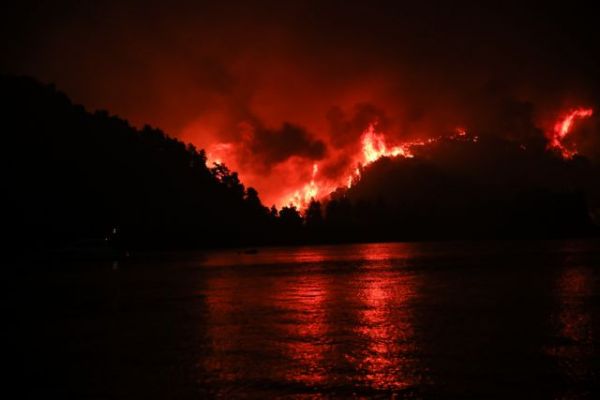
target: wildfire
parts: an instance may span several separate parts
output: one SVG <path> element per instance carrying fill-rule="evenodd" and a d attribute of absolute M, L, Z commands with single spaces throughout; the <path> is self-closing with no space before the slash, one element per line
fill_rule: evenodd
<path fill-rule="evenodd" d="M 300 210 L 305 210 L 311 201 L 320 199 L 343 187 L 350 189 L 360 181 L 363 169 L 383 157 L 398 158 L 413 158 L 417 147 L 427 146 L 443 140 L 478 143 L 479 137 L 475 135 L 470 135 L 464 127 L 457 127 L 453 133 L 420 140 L 407 141 L 391 144 L 387 140 L 385 134 L 377 130 L 376 120 L 364 130 L 359 141 L 360 147 L 352 157 L 351 162 L 343 173 L 335 177 L 327 176 L 320 174 L 319 163 L 312 163 L 312 171 L 304 172 L 311 177 L 307 183 L 292 186 L 289 191 L 274 202 L 278 206 L 293 206 Z M 591 108 L 579 107 L 570 110 L 562 115 L 556 122 L 548 133 L 548 148 L 557 151 L 564 159 L 569 159 L 578 153 L 571 143 L 568 148 L 564 139 L 571 134 L 575 122 L 579 119 L 588 118 L 594 114 Z M 219 162 L 223 159 L 235 159 L 235 145 L 231 143 L 221 143 L 213 146 L 207 154 L 209 162 Z M 299 164 L 286 172 L 296 174 L 295 169 L 302 168 L 303 164 Z M 521 144 L 519 148 L 526 150 L 525 146 Z"/>
<path fill-rule="evenodd" d="M 384 135 L 379 133 L 376 133 L 374 124 L 370 124 L 366 131 L 363 133 L 362 142 L 362 152 L 364 160 L 364 164 L 369 164 L 382 157 L 394 157 L 401 156 L 409 158 L 413 158 L 413 154 L 410 151 L 409 145 L 402 145 L 389 148 L 386 146 Z"/>
<path fill-rule="evenodd" d="M 231 155 L 234 149 L 232 143 L 219 143 L 214 145 L 206 152 L 207 162 L 209 166 L 216 164 L 223 164 L 224 160 L 228 160 L 232 158 Z"/>
<path fill-rule="evenodd" d="M 561 154 L 564 159 L 569 159 L 578 153 L 575 149 L 568 149 L 563 142 L 566 137 L 571 133 L 572 126 L 576 119 L 582 119 L 587 118 L 593 115 L 593 110 L 590 108 L 584 108 L 580 107 L 569 111 L 556 122 L 550 135 L 548 147 L 556 150 Z"/>
<path fill-rule="evenodd" d="M 433 143 L 441 138 L 431 138 L 421 141 L 413 141 L 405 142 L 395 146 L 390 146 L 386 143 L 385 134 L 376 131 L 376 123 L 371 123 L 363 133 L 361 137 L 361 150 L 354 159 L 354 166 L 338 181 L 333 182 L 324 180 L 317 179 L 318 167 L 316 163 L 313 166 L 313 171 L 311 181 L 303 187 L 295 192 L 284 200 L 282 204 L 291 205 L 299 209 L 304 209 L 312 199 L 317 199 L 319 194 L 322 196 L 332 192 L 341 187 L 351 188 L 361 177 L 361 169 L 373 163 L 383 157 L 396 157 L 413 158 L 414 156 L 412 149 L 417 146 L 424 146 Z M 457 137 L 464 137 L 467 135 L 465 129 L 459 128 Z"/>
<path fill-rule="evenodd" d="M 288 200 L 286 204 L 292 205 L 298 208 L 305 206 L 313 199 L 316 199 L 319 192 L 319 187 L 315 181 L 318 171 L 318 165 L 314 162 L 312 169 L 312 176 L 310 182 L 302 188 L 294 193 L 292 197 Z"/>

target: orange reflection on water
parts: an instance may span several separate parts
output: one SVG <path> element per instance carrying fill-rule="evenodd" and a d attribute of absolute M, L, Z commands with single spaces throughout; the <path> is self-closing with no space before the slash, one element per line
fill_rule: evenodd
<path fill-rule="evenodd" d="M 414 384 L 413 373 L 413 361 L 409 355 L 414 349 L 413 341 L 414 333 L 412 322 L 412 317 L 408 303 L 413 295 L 411 287 L 413 283 L 410 277 L 406 276 L 399 277 L 381 273 L 377 278 L 366 280 L 359 295 L 364 303 L 364 308 L 360 316 L 360 324 L 357 330 L 367 343 L 363 359 L 359 361 L 359 370 L 365 371 L 366 378 L 375 389 L 403 389 Z"/>
<path fill-rule="evenodd" d="M 571 381 L 584 381 L 594 373 L 591 361 L 593 354 L 593 340 L 592 317 L 590 304 L 593 294 L 593 275 L 591 269 L 587 267 L 578 266 L 565 269 L 559 277 L 557 284 L 557 295 L 559 302 L 559 309 L 554 322 L 557 327 L 558 342 L 550 348 L 549 353 L 556 358 L 560 367 Z"/>
<path fill-rule="evenodd" d="M 274 382 L 307 394 L 347 387 L 363 390 L 367 393 L 389 393 L 416 385 L 420 371 L 416 365 L 416 341 L 413 325 L 412 301 L 416 295 L 417 277 L 403 266 L 411 254 L 401 245 L 384 244 L 264 250 L 254 260 L 255 265 L 225 264 L 226 257 L 219 256 L 220 267 L 208 267 L 203 293 L 207 307 L 207 350 L 201 365 L 205 375 L 222 382 L 240 382 L 251 385 L 259 383 L 265 397 L 269 397 L 268 382 Z"/>
<path fill-rule="evenodd" d="M 388 262 L 393 259 L 396 262 L 403 260 L 409 259 L 414 251 L 414 246 L 407 243 L 374 243 L 370 244 L 359 245 L 360 250 L 357 255 L 360 260 L 369 261 L 379 261 Z"/>
<path fill-rule="evenodd" d="M 326 311 L 326 277 L 318 273 L 280 275 L 274 267 L 274 274 L 255 274 L 251 271 L 239 269 L 211 276 L 205 288 L 207 311 L 207 337 L 210 347 L 206 357 L 201 362 L 201 367 L 222 382 L 274 380 L 281 382 L 295 382 L 309 388 L 324 382 L 327 378 L 323 358 L 327 330 Z M 280 268 L 294 268 L 292 265 Z"/>
<path fill-rule="evenodd" d="M 294 263 L 320 263 L 326 260 L 329 255 L 326 247 L 318 247 L 314 248 L 300 248 L 290 252 L 288 256 L 290 261 Z"/>
<path fill-rule="evenodd" d="M 412 308 L 410 303 L 415 294 L 415 277 L 391 264 L 387 245 L 377 244 L 365 248 L 364 255 L 364 260 L 374 260 L 373 268 L 378 269 L 377 273 L 369 274 L 361 281 L 358 296 L 363 305 L 357 330 L 361 336 L 366 342 L 366 346 L 362 360 L 358 360 L 360 370 L 365 372 L 365 378 L 372 388 L 390 390 L 400 390 L 414 385 L 417 373 L 413 356 L 415 349 Z"/>
<path fill-rule="evenodd" d="M 563 336 L 573 341 L 578 342 L 591 343 L 592 336 L 591 323 L 591 316 L 586 307 L 586 301 L 592 294 L 592 278 L 589 270 L 582 268 L 573 268 L 565 271 L 560 280 L 559 289 L 563 302 L 559 316 L 562 327 L 561 332 Z"/>
<path fill-rule="evenodd" d="M 203 369 L 209 371 L 223 381 L 234 381 L 237 377 L 235 364 L 240 360 L 232 360 L 231 358 L 221 356 L 224 354 L 234 353 L 236 349 L 236 342 L 231 339 L 237 337 L 241 334 L 239 324 L 236 324 L 234 319 L 236 307 L 235 296 L 236 289 L 235 287 L 236 281 L 226 276 L 212 278 L 209 282 L 209 289 L 205 292 L 207 311 L 206 336 L 205 340 L 209 343 L 210 351 L 203 359 L 199 360 Z"/>
<path fill-rule="evenodd" d="M 324 276 L 319 274 L 313 274 L 299 278 L 286 279 L 281 282 L 278 288 L 275 305 L 290 316 L 281 325 L 280 337 L 283 344 L 282 352 L 287 360 L 287 365 L 283 365 L 286 380 L 299 382 L 308 387 L 312 387 L 326 381 L 327 373 L 324 361 L 324 356 L 327 346 L 327 338 L 328 324 L 326 312 L 327 285 Z"/>

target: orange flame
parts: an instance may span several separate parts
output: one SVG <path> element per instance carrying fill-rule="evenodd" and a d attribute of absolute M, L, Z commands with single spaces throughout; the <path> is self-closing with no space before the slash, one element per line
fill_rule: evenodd
<path fill-rule="evenodd" d="M 294 194 L 285 203 L 300 209 L 306 207 L 312 199 L 316 199 L 319 192 L 319 186 L 315 181 L 318 171 L 318 167 L 317 163 L 314 163 L 312 169 L 312 176 L 310 182 L 300 189 L 294 192 Z"/>
<path fill-rule="evenodd" d="M 386 146 L 384 135 L 380 133 L 376 133 L 374 124 L 370 124 L 366 131 L 363 133 L 362 140 L 362 151 L 365 165 L 372 163 L 382 157 L 394 157 L 401 156 L 409 158 L 414 156 L 410 152 L 409 148 L 411 144 L 397 146 L 390 148 Z"/>
<path fill-rule="evenodd" d="M 568 149 L 562 141 L 571 133 L 572 126 L 576 119 L 582 119 L 587 118 L 593 115 L 593 110 L 590 108 L 584 108 L 580 107 L 569 111 L 556 122 L 550 135 L 548 147 L 556 150 L 561 154 L 564 159 L 569 159 L 578 153 L 575 149 Z"/>
<path fill-rule="evenodd" d="M 363 169 L 383 157 L 398 158 L 415 158 L 415 148 L 432 145 L 444 139 L 465 142 L 478 142 L 479 137 L 468 133 L 464 127 L 457 127 L 453 133 L 448 135 L 431 137 L 422 140 L 406 141 L 393 145 L 389 144 L 384 133 L 377 130 L 377 122 L 375 121 L 366 128 L 360 138 L 360 149 L 356 153 L 346 171 L 337 178 L 332 178 L 319 175 L 319 167 L 318 163 L 313 163 L 309 182 L 293 188 L 275 202 L 276 206 L 293 206 L 300 210 L 305 210 L 311 201 L 321 199 L 343 187 L 350 189 L 360 181 Z M 552 130 L 548 134 L 548 148 L 556 150 L 566 159 L 570 159 L 577 153 L 575 149 L 566 147 L 563 141 L 570 134 L 576 120 L 590 117 L 593 113 L 593 109 L 580 107 L 571 110 L 563 115 L 553 126 Z M 208 162 L 219 162 L 224 159 L 233 159 L 235 149 L 233 143 L 221 143 L 213 146 L 207 153 Z M 525 145 L 519 146 L 525 151 Z"/>
<path fill-rule="evenodd" d="M 383 157 L 396 157 L 413 158 L 414 156 L 411 149 L 417 146 L 423 146 L 433 143 L 441 138 L 432 138 L 422 141 L 414 141 L 406 142 L 391 147 L 386 143 L 385 134 L 376 131 L 376 123 L 371 123 L 363 133 L 361 137 L 361 152 L 356 156 L 354 165 L 350 171 L 345 175 L 346 177 L 334 182 L 322 180 L 317 180 L 318 165 L 314 163 L 311 181 L 300 189 L 295 191 L 292 195 L 284 199 L 283 204 L 294 206 L 299 209 L 305 209 L 311 200 L 318 199 L 318 195 L 324 196 L 334 191 L 340 187 L 350 188 L 360 180 L 361 176 L 361 169 L 373 163 Z M 466 131 L 460 127 L 457 135 L 461 137 L 466 136 Z"/>

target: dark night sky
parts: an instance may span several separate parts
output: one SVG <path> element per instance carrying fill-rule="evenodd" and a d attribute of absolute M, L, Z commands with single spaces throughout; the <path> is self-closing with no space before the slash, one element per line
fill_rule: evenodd
<path fill-rule="evenodd" d="M 236 1 L 191 2 L 119 1 L 87 2 L 76 1 L 26 2 L 2 6 L 0 50 L 2 55 L 1 72 L 32 75 L 44 82 L 50 82 L 90 109 L 105 108 L 139 126 L 147 122 L 203 148 L 220 142 L 243 143 L 230 164 L 244 172 L 245 177 L 269 196 L 270 184 L 285 175 L 290 185 L 306 181 L 312 162 L 327 159 L 332 176 L 344 160 L 344 149 L 352 148 L 366 124 L 376 117 L 390 138 L 401 139 L 439 134 L 460 125 L 479 133 L 525 137 L 550 124 L 558 110 L 581 104 L 595 106 L 600 102 L 598 73 L 600 65 L 596 15 L 588 6 L 569 5 L 489 5 L 448 3 L 444 5 L 375 1 Z M 303 171 L 290 178 L 288 170 Z"/>

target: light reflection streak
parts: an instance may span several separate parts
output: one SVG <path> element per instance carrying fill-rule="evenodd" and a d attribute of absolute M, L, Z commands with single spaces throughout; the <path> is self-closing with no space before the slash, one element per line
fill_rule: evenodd
<path fill-rule="evenodd" d="M 204 295 L 207 308 L 207 355 L 198 363 L 204 374 L 220 382 L 252 384 L 273 381 L 288 385 L 306 393 L 322 392 L 336 386 L 353 387 L 368 394 L 397 392 L 418 384 L 420 372 L 416 362 L 417 340 L 414 334 L 412 304 L 418 285 L 417 278 L 403 267 L 411 253 L 405 245 L 374 244 L 353 246 L 348 254 L 340 257 L 339 250 L 326 247 L 289 251 L 286 264 L 280 264 L 283 259 L 281 251 L 275 251 L 278 263 L 267 263 L 258 267 L 249 265 L 213 267 L 206 276 Z M 331 262 L 342 259 L 341 265 Z"/>
<path fill-rule="evenodd" d="M 415 350 L 410 300 L 414 295 L 413 287 L 414 283 L 410 276 L 379 272 L 375 277 L 365 281 L 359 295 L 364 305 L 357 331 L 366 341 L 366 347 L 361 360 L 358 360 L 360 370 L 365 372 L 365 378 L 371 386 L 377 389 L 394 390 L 404 389 L 415 384 L 415 368 L 414 358 L 410 356 Z"/>
<path fill-rule="evenodd" d="M 289 360 L 286 364 L 292 368 L 284 366 L 286 380 L 298 382 L 308 387 L 314 387 L 319 384 L 323 384 L 327 379 L 324 356 L 326 351 L 328 323 L 325 309 L 326 305 L 327 287 L 324 275 L 313 275 L 299 279 L 293 279 L 282 282 L 275 304 L 289 314 L 289 322 L 283 324 L 280 333 L 283 344 L 283 353 Z"/>
<path fill-rule="evenodd" d="M 593 272 L 589 267 L 581 266 L 572 266 L 565 269 L 558 278 L 556 288 L 556 295 L 559 301 L 557 314 L 552 318 L 556 329 L 557 342 L 549 349 L 548 353 L 557 360 L 558 365 L 570 383 L 579 382 L 584 382 L 595 374 L 590 362 L 593 355 L 593 343 L 594 343 L 590 302 L 593 297 Z"/>

